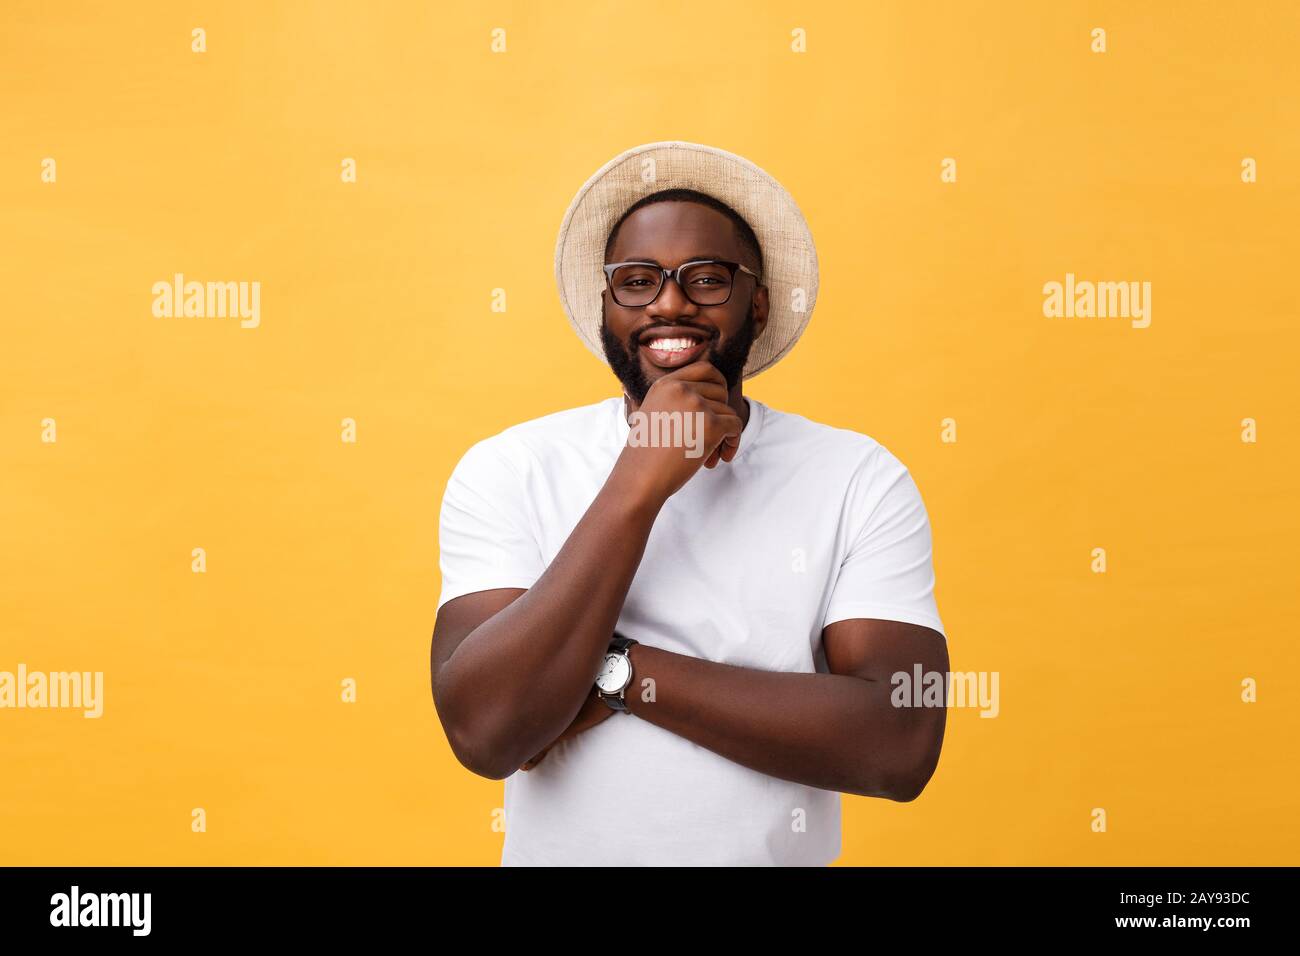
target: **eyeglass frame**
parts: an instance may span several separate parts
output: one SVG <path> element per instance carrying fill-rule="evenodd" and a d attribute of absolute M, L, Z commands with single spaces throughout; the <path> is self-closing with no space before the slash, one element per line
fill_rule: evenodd
<path fill-rule="evenodd" d="M 615 303 L 622 308 L 643 308 L 654 303 L 662 293 L 668 278 L 672 278 L 678 285 L 686 299 L 696 306 L 711 307 L 726 305 L 734 292 L 736 272 L 740 271 L 753 276 L 756 281 L 756 287 L 762 283 L 761 276 L 741 263 L 718 259 L 694 259 L 682 263 L 674 268 L 663 267 L 653 262 L 634 260 L 606 264 L 602 267 L 605 275 L 607 287 Z M 680 280 L 680 272 L 689 265 L 714 264 L 726 266 L 729 270 L 731 287 L 728 292 L 727 298 L 718 303 L 700 303 L 695 301 Z M 640 265 L 659 270 L 661 274 L 658 287 L 650 300 L 639 305 L 627 306 L 619 302 L 613 289 L 613 272 L 618 268 L 629 265 Z"/>

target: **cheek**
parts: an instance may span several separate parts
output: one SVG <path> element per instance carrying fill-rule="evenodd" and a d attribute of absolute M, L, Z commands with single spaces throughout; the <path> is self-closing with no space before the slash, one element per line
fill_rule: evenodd
<path fill-rule="evenodd" d="M 611 330 L 625 341 L 634 325 L 633 317 L 625 310 L 617 305 L 608 304 L 603 311 L 604 319 Z"/>
<path fill-rule="evenodd" d="M 743 330 L 750 318 L 750 309 L 747 307 L 727 316 L 725 319 L 719 319 L 718 323 L 722 339 L 731 339 L 737 337 Z"/>
<path fill-rule="evenodd" d="M 626 346 L 631 327 L 612 309 L 606 309 L 602 315 L 602 321 L 608 333 Z"/>

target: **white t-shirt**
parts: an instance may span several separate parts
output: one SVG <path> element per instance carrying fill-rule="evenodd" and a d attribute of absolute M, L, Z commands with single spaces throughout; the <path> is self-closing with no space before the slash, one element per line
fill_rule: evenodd
<path fill-rule="evenodd" d="M 944 633 L 934 597 L 929 518 L 910 472 L 886 448 L 864 434 L 820 424 L 747 398 L 750 412 L 735 459 L 698 472 L 661 508 L 618 621 L 618 631 L 645 644 L 693 657 L 775 672 L 828 672 L 820 636 L 828 624 L 850 618 L 877 618 L 916 623 Z M 504 865 L 824 865 L 841 854 L 840 794 L 773 777 L 741 765 L 634 715 L 618 713 L 553 748 L 537 767 L 506 777 Z M 622 395 L 518 424 L 471 446 L 457 465 L 445 490 L 440 519 L 441 606 L 455 597 L 485 589 L 531 587 L 555 557 L 609 475 L 629 433 Z"/>

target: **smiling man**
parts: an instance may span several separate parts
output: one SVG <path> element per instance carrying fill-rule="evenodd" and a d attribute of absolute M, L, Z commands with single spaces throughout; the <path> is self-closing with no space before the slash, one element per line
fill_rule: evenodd
<path fill-rule="evenodd" d="M 948 673 L 947 639 L 935 604 L 928 515 L 908 470 L 888 450 L 865 434 L 816 423 L 742 395 L 742 382 L 788 354 L 806 325 L 816 296 L 818 262 L 807 225 L 786 190 L 753 163 L 714 148 L 673 141 L 636 147 L 610 161 L 588 181 L 568 209 L 557 248 L 557 279 L 569 319 L 590 349 L 605 359 L 623 387 L 621 396 L 523 422 L 473 445 L 456 466 L 444 493 L 440 523 L 442 585 L 431 655 L 433 700 L 455 756 L 474 773 L 506 781 L 504 865 L 823 865 L 840 855 L 840 793 L 910 802 L 925 788 L 937 765 L 947 713 L 943 707 L 895 706 L 893 674 Z M 704 454 L 631 440 L 633 413 L 693 416 L 702 429 Z"/>

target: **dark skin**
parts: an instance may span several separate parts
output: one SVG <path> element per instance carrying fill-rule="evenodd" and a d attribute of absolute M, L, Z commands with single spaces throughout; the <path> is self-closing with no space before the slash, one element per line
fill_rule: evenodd
<path fill-rule="evenodd" d="M 651 387 L 639 405 L 625 392 L 625 410 L 702 412 L 707 454 L 692 459 L 678 447 L 624 447 L 604 485 L 546 571 L 529 589 L 497 589 L 465 595 L 444 604 L 435 624 L 430 662 L 435 705 L 457 759 L 474 772 L 496 780 L 540 763 L 551 747 L 609 718 L 647 720 L 731 760 L 769 775 L 829 790 L 901 801 L 916 799 L 936 769 L 947 715 L 944 707 L 893 707 L 891 675 L 900 671 L 949 672 L 947 645 L 941 633 L 918 625 L 877 619 L 853 619 L 830 624 L 822 635 L 829 673 L 774 672 L 722 664 L 639 644 L 629 652 L 634 674 L 625 695 L 630 715 L 617 714 L 595 696 L 593 684 L 658 513 L 669 498 L 702 467 L 726 467 L 739 449 L 748 415 L 739 380 L 731 386 L 705 356 L 680 367 L 667 367 L 645 347 L 657 329 L 670 336 L 697 338 L 719 348 L 740 330 L 747 316 L 755 321 L 755 339 L 768 320 L 768 288 L 740 273 L 730 301 L 720 306 L 695 306 L 671 280 L 649 306 L 623 309 L 604 292 L 604 316 L 610 330 L 633 350 Z M 609 261 L 654 260 L 670 268 L 690 259 L 717 255 L 759 270 L 723 214 L 695 203 L 665 202 L 643 207 L 623 222 Z"/>

